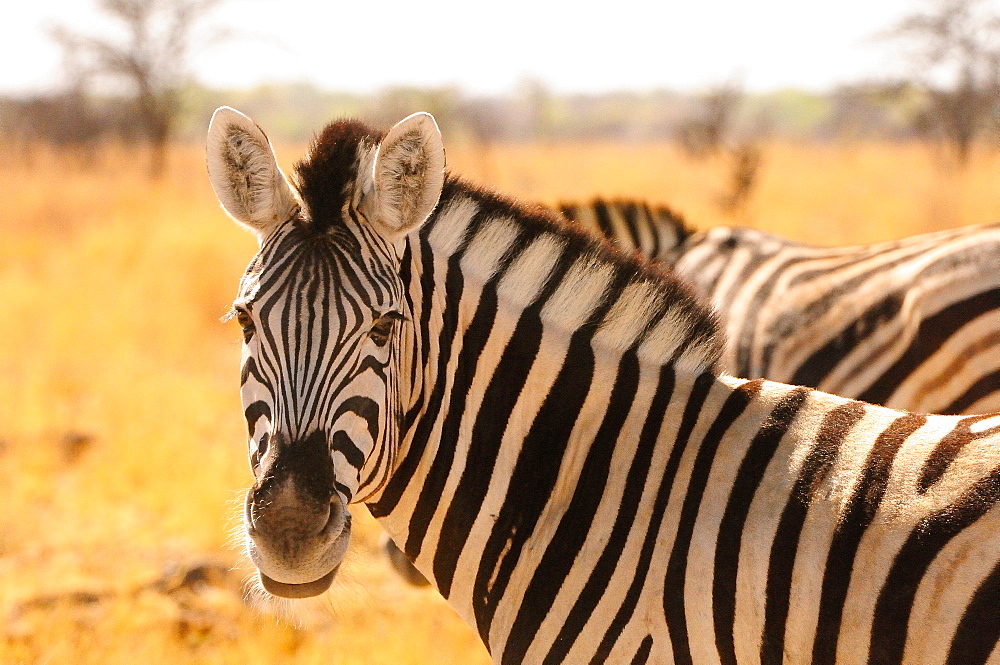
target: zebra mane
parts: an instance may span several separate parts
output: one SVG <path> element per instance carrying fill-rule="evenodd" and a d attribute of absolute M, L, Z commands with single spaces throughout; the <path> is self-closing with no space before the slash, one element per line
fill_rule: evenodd
<path fill-rule="evenodd" d="M 345 119 L 328 124 L 313 141 L 305 157 L 295 163 L 291 176 L 308 213 L 306 221 L 315 232 L 322 233 L 341 223 L 342 215 L 345 205 L 353 196 L 355 186 L 358 181 L 360 161 L 364 155 L 375 148 L 386 133 L 373 130 L 360 121 Z"/>
<path fill-rule="evenodd" d="M 538 205 L 526 205 L 462 181 L 448 173 L 437 208 L 420 232 L 436 249 L 450 256 L 461 250 L 463 267 L 485 283 L 497 276 L 498 296 L 516 306 L 528 308 L 551 280 L 554 290 L 542 312 L 547 323 L 567 330 L 588 329 L 597 343 L 624 352 L 634 350 L 641 360 L 657 364 L 673 363 L 700 372 L 714 369 L 724 347 L 717 317 L 708 304 L 699 299 L 687 282 L 662 265 L 648 263 Z M 384 135 L 355 120 L 332 122 L 317 136 L 305 158 L 296 163 L 292 178 L 305 205 L 305 223 L 316 232 L 327 232 L 342 224 L 344 210 L 366 186 L 366 169 Z"/>
<path fill-rule="evenodd" d="M 521 307 L 529 307 L 553 276 L 561 276 L 543 311 L 543 320 L 568 330 L 590 329 L 596 343 L 624 352 L 634 350 L 641 360 L 656 364 L 672 363 L 697 372 L 715 370 L 724 345 L 718 318 L 708 303 L 697 297 L 688 282 L 674 273 L 667 265 L 645 261 L 638 253 L 628 252 L 539 205 L 526 205 L 448 175 L 439 206 L 423 229 L 434 248 L 448 255 L 461 251 L 463 270 L 486 282 L 497 277 L 497 291 L 502 299 Z"/>
<path fill-rule="evenodd" d="M 639 247 L 639 239 L 634 237 L 628 238 L 622 237 L 622 229 L 617 228 L 613 218 L 620 215 L 627 226 L 635 227 L 636 218 L 648 217 L 651 224 L 670 233 L 672 237 L 670 246 L 657 248 L 662 253 L 677 251 L 696 231 L 680 213 L 663 204 L 651 204 L 639 199 L 632 199 L 619 197 L 608 199 L 599 196 L 586 203 L 564 201 L 557 204 L 557 209 L 576 224 L 589 228 L 607 238 L 615 241 L 615 246 L 621 247 L 635 244 L 637 251 L 645 251 Z"/>

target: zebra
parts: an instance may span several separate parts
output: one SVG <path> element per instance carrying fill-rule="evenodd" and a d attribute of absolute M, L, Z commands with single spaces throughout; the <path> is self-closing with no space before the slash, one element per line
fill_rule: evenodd
<path fill-rule="evenodd" d="M 698 232 L 667 207 L 654 207 L 640 201 L 595 199 L 587 203 L 561 203 L 562 214 L 624 247 L 669 265 L 693 283 L 698 293 L 710 300 L 722 316 L 728 342 L 722 356 L 722 366 L 735 375 L 802 385 L 903 410 L 951 414 L 1000 411 L 1000 224 L 984 224 L 923 234 L 877 244 L 829 248 L 797 243 L 760 230 L 721 226 Z"/>
<path fill-rule="evenodd" d="M 281 597 L 316 596 L 330 587 L 349 545 L 352 504 L 363 503 L 461 617 L 476 629 L 495 663 L 986 663 L 1000 660 L 1000 416 L 913 415 L 797 386 L 731 377 L 717 369 L 723 345 L 718 320 L 678 276 L 601 243 L 551 216 L 446 174 L 442 136 L 430 114 L 414 114 L 382 133 L 356 121 L 334 121 L 321 132 L 287 180 L 263 132 L 247 117 L 223 106 L 209 126 L 207 162 L 211 182 L 227 214 L 256 234 L 260 247 L 242 278 L 232 311 L 243 333 L 241 391 L 254 481 L 244 500 L 245 545 L 265 591 Z"/>

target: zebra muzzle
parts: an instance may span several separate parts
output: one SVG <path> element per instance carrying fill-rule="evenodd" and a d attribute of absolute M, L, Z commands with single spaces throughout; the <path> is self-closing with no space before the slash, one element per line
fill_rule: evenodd
<path fill-rule="evenodd" d="M 287 444 L 281 436 L 273 436 L 274 449 L 255 485 L 247 493 L 244 513 L 247 553 L 258 569 L 261 583 L 265 590 L 277 596 L 295 598 L 314 596 L 326 590 L 332 582 L 350 542 L 351 518 L 344 501 L 334 490 L 334 474 L 325 436 L 319 431 L 300 441 Z"/>

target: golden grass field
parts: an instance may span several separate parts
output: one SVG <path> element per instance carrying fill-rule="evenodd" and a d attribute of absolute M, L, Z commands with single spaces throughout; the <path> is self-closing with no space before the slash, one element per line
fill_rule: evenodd
<path fill-rule="evenodd" d="M 356 536 L 346 573 L 323 598 L 299 608 L 293 621 L 272 608 L 250 606 L 242 600 L 241 581 L 252 571 L 230 543 L 242 489 L 250 483 L 238 390 L 239 332 L 235 323 L 220 323 L 256 242 L 223 215 L 208 184 L 200 146 L 173 149 L 169 174 L 159 182 L 147 181 L 145 163 L 135 149 L 107 148 L 87 167 L 76 157 L 35 150 L 31 159 L 0 153 L 0 527 L 0 663 L 300 663 L 373 664 L 486 663 L 486 654 L 475 636 L 432 591 L 409 588 L 393 576 L 376 552 L 378 529 L 363 507 L 356 509 Z M 548 203 L 600 195 L 640 197 L 671 205 L 697 227 L 736 222 L 823 244 L 873 241 L 957 225 L 1000 220 L 1000 155 L 981 153 L 966 172 L 946 172 L 921 145 L 767 145 L 763 177 L 749 207 L 735 219 L 720 216 L 716 202 L 725 186 L 725 162 L 688 162 L 670 145 L 626 146 L 582 145 L 449 147 L 452 170 L 507 193 Z M 302 151 L 298 147 L 279 151 L 286 168 Z"/>

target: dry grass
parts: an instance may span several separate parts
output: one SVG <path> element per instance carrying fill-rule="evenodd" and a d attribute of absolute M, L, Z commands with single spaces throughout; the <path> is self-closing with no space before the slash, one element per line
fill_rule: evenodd
<path fill-rule="evenodd" d="M 378 527 L 359 510 L 354 557 L 345 577 L 322 601 L 300 610 L 300 625 L 240 601 L 240 578 L 250 572 L 227 543 L 235 501 L 249 480 L 238 399 L 239 331 L 220 321 L 256 243 L 224 218 L 207 183 L 200 148 L 177 148 L 168 178 L 155 184 L 145 180 L 132 152 L 110 148 L 87 168 L 70 156 L 36 152 L 31 162 L 0 155 L 0 298 L 0 474 L 4 479 L 0 526 L 0 663 L 311 663 L 474 663 L 488 660 L 477 639 L 432 592 L 406 588 L 374 553 Z M 720 218 L 716 204 L 725 182 L 723 162 L 688 163 L 670 146 L 451 146 L 448 157 L 455 171 L 525 199 L 551 202 L 602 195 L 643 197 L 672 205 L 700 227 L 735 221 L 826 244 L 879 240 L 937 228 L 1000 219 L 1000 157 L 982 155 L 967 173 L 943 175 L 922 146 L 767 146 L 761 187 L 739 220 Z M 163 571 L 207 563 L 238 569 L 196 584 Z M 301 151 L 282 151 L 289 162 Z"/>
<path fill-rule="evenodd" d="M 449 148 L 447 157 L 453 170 L 527 199 L 553 203 L 563 200 L 589 199 L 595 195 L 639 197 L 671 205 L 699 229 L 722 224 L 736 224 L 766 229 L 794 239 L 825 245 L 874 242 L 921 232 L 1000 219 L 1000 153 L 980 151 L 966 172 L 945 169 L 925 146 L 877 144 L 811 145 L 779 143 L 764 146 L 761 181 L 747 209 L 734 218 L 721 215 L 718 200 L 727 190 L 728 166 L 723 157 L 691 162 L 671 143 L 624 147 L 607 144 Z"/>

